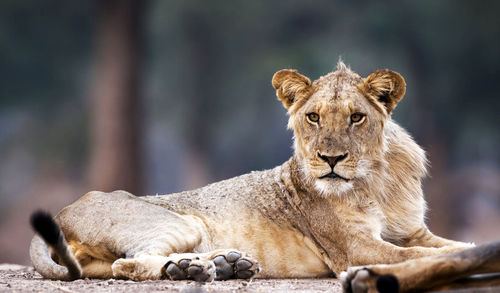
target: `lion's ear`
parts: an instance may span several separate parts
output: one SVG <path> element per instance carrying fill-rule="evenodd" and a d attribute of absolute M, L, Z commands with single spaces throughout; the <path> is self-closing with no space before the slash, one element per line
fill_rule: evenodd
<path fill-rule="evenodd" d="M 276 94 L 279 100 L 281 100 L 285 108 L 288 109 L 295 103 L 300 100 L 308 98 L 310 94 L 311 90 L 311 81 L 305 76 L 300 74 L 295 70 L 285 69 L 279 71 L 275 73 L 272 79 L 272 85 L 276 90 Z"/>
<path fill-rule="evenodd" d="M 366 95 L 377 102 L 382 104 L 385 108 L 387 113 L 390 114 L 397 104 L 404 96 L 406 89 L 406 84 L 404 78 L 399 73 L 386 69 L 378 70 L 369 75 L 364 81 L 363 88 Z"/>

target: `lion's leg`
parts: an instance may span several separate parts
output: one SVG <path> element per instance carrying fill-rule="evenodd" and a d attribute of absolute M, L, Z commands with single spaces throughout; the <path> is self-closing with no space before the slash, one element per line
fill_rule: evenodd
<path fill-rule="evenodd" d="M 455 280 L 476 274 L 500 272 L 500 241 L 450 254 L 434 256 L 411 260 L 401 263 L 390 265 L 374 265 L 359 267 L 352 267 L 348 269 L 347 273 L 342 273 L 341 278 L 345 292 L 375 292 L 379 291 L 388 292 L 399 290 L 401 292 L 416 291 L 420 291 L 453 282 Z"/>
<path fill-rule="evenodd" d="M 445 285 L 439 285 L 430 289 L 432 291 L 455 290 L 471 288 L 496 287 L 500 287 L 500 273 L 494 273 L 490 274 L 478 274 L 466 277 L 466 278 L 459 279 L 450 283 L 446 283 Z"/>
<path fill-rule="evenodd" d="M 132 252 L 127 253 L 125 258 L 116 259 L 111 268 L 115 278 L 126 278 L 138 281 L 147 280 L 157 280 L 165 278 L 164 267 L 168 263 L 172 262 L 180 264 L 184 264 L 183 260 L 190 260 L 189 263 L 190 278 L 200 281 L 211 280 L 215 272 L 215 267 L 212 261 L 207 258 L 204 253 L 190 253 L 194 247 L 194 242 L 202 241 L 195 236 L 189 233 L 179 233 L 175 236 L 171 235 L 165 238 L 152 235 L 142 235 L 143 240 L 135 244 L 140 248 L 132 248 Z M 192 242 L 193 245 L 186 246 L 184 242 Z M 175 252 L 186 252 L 184 253 L 173 253 Z M 188 269 L 187 265 L 184 269 Z"/>
<path fill-rule="evenodd" d="M 350 265 L 383 264 L 393 264 L 402 262 L 413 259 L 455 252 L 464 250 L 464 247 L 447 246 L 438 248 L 432 247 L 422 247 L 418 246 L 408 247 L 401 247 L 385 241 L 368 237 L 358 237 L 358 240 L 352 242 L 349 248 L 349 256 Z"/>
<path fill-rule="evenodd" d="M 410 247 L 401 247 L 382 240 L 369 237 L 367 235 L 359 237 L 358 234 L 358 240 L 352 242 L 349 252 L 350 265 L 355 265 L 349 268 L 347 274 L 342 274 L 343 283 L 345 284 L 346 291 L 361 292 L 377 292 L 376 289 L 377 276 L 408 270 L 413 270 L 414 261 L 436 257 L 445 254 L 464 250 L 463 247 L 446 246 L 438 248 L 434 247 L 422 247 L 418 246 Z M 409 268 L 399 268 L 403 263 L 410 263 Z M 374 264 L 367 267 L 366 264 Z M 388 273 L 384 273 L 386 269 Z"/>
<path fill-rule="evenodd" d="M 450 240 L 445 238 L 434 235 L 426 226 L 422 225 L 421 227 L 417 228 L 414 232 L 409 235 L 407 239 L 402 245 L 408 247 L 414 246 L 431 247 L 436 247 L 436 248 L 449 246 L 450 247 L 460 247 L 464 249 L 471 248 L 475 246 L 474 244 Z"/>
<path fill-rule="evenodd" d="M 252 277 L 260 270 L 258 262 L 245 253 L 232 249 L 225 250 L 216 250 L 205 253 L 173 253 L 166 256 L 144 252 L 139 253 L 132 258 L 122 258 L 115 261 L 112 266 L 112 270 L 114 278 L 128 278 L 136 281 L 165 279 L 180 280 L 191 279 L 197 281 L 226 280 L 232 278 L 238 278 L 247 279 Z"/>
<path fill-rule="evenodd" d="M 162 271 L 165 277 L 173 280 L 190 279 L 201 281 L 209 281 L 213 279 L 220 280 L 224 280 L 232 278 L 238 278 L 247 279 L 252 277 L 260 270 L 258 262 L 245 253 L 232 249 L 226 249 L 224 250 L 217 250 L 206 253 L 193 253 L 173 254 L 169 256 L 170 260 L 165 265 Z M 212 264 L 207 270 L 199 266 L 199 262 Z"/>
<path fill-rule="evenodd" d="M 188 279 L 192 279 L 198 281 L 212 281 L 215 277 L 215 264 L 203 254 L 189 253 L 183 253 L 181 254 L 171 254 L 169 257 L 157 255 L 143 255 L 128 259 L 123 258 L 115 261 L 112 266 L 113 274 L 115 278 L 127 278 L 138 281 L 147 280 L 156 280 L 168 278 L 175 280 Z M 166 272 L 165 267 L 171 264 L 175 264 L 177 269 L 175 276 L 171 278 Z"/>
<path fill-rule="evenodd" d="M 140 239 L 135 239 L 131 240 L 131 246 L 125 253 L 125 257 L 115 260 L 111 267 L 114 278 L 126 278 L 138 281 L 147 280 L 157 280 L 162 278 L 162 267 L 170 260 L 169 256 L 176 251 L 192 251 L 195 241 L 199 241 L 198 237 L 189 233 L 179 233 L 175 235 L 162 235 L 158 236 L 153 233 L 144 233 Z M 190 246 L 185 244 L 193 241 Z M 190 237 L 194 238 L 189 241 Z M 185 227 L 187 231 L 187 226 Z"/>
<path fill-rule="evenodd" d="M 158 255 L 144 255 L 139 257 L 133 258 L 121 258 L 115 261 L 112 265 L 112 273 L 114 278 L 118 278 L 131 279 L 136 281 L 151 280 L 157 280 L 161 279 L 161 270 L 164 264 L 168 261 L 167 257 Z"/>

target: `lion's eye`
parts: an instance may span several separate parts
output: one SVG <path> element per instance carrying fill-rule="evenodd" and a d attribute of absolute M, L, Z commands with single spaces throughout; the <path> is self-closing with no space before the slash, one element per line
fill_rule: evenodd
<path fill-rule="evenodd" d="M 317 123 L 319 120 L 320 119 L 319 114 L 313 112 L 308 114 L 307 115 L 308 119 L 312 122 Z"/>
<path fill-rule="evenodd" d="M 359 113 L 355 113 L 353 114 L 352 114 L 350 118 L 351 118 L 351 122 L 353 123 L 357 123 L 361 121 L 365 116 L 364 114 Z"/>

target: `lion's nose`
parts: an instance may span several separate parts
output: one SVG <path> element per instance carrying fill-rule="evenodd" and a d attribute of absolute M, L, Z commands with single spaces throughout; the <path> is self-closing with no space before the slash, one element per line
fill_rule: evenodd
<path fill-rule="evenodd" d="M 337 163 L 343 160 L 347 157 L 348 154 L 347 153 L 342 155 L 334 156 L 330 156 L 322 155 L 318 153 L 318 156 L 323 160 L 328 163 L 331 168 L 333 169 Z"/>

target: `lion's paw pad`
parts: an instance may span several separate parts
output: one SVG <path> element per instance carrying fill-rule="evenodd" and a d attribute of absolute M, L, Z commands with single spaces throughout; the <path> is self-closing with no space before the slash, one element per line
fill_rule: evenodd
<path fill-rule="evenodd" d="M 258 262 L 249 256 L 243 253 L 235 251 L 230 251 L 229 253 L 217 255 L 213 260 L 215 264 L 216 268 L 216 280 L 225 280 L 233 278 L 244 279 L 248 279 L 254 276 L 260 269 Z"/>
<path fill-rule="evenodd" d="M 212 281 L 215 276 L 215 264 L 211 261 L 204 261 L 197 259 L 182 259 L 177 262 L 170 261 L 164 266 L 163 273 L 164 277 L 172 280 L 182 280 L 191 279 L 200 282 Z"/>

